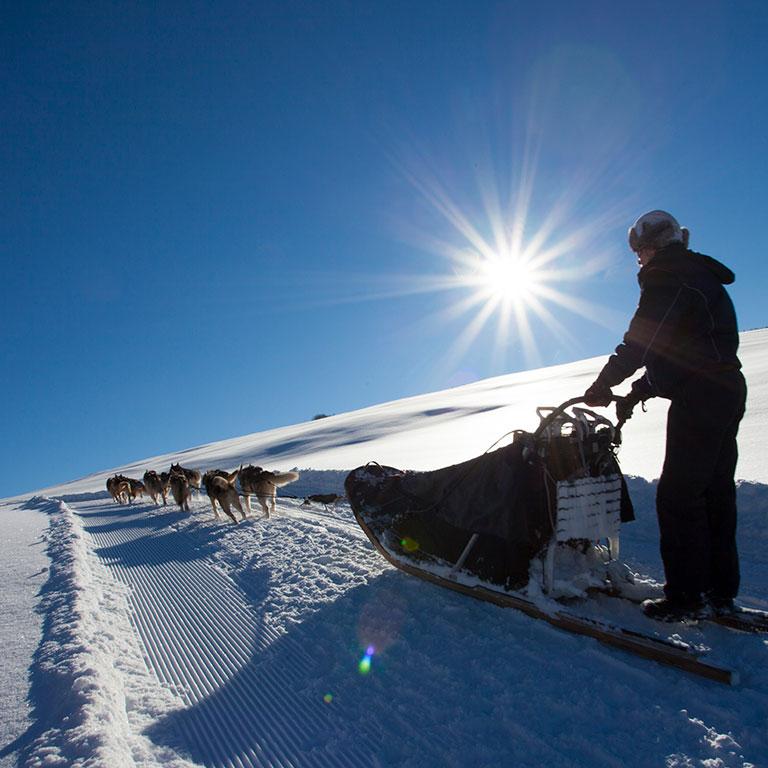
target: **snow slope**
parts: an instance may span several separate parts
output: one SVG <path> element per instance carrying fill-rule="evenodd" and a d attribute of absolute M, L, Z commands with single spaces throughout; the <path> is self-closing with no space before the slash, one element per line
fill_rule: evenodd
<path fill-rule="evenodd" d="M 251 462 L 272 468 L 307 467 L 318 469 L 351 469 L 375 457 L 379 462 L 414 469 L 429 469 L 450 465 L 482 453 L 511 429 L 532 429 L 537 425 L 536 407 L 557 405 L 584 392 L 607 360 L 606 356 L 573 363 L 502 376 L 431 394 L 412 397 L 314 421 L 230 439 L 137 461 L 41 491 L 53 495 L 103 491 L 106 478 L 120 470 L 131 476 L 139 476 L 148 468 L 166 468 L 173 461 L 180 461 L 187 467 L 236 467 L 241 463 Z M 738 478 L 768 484 L 768 465 L 763 461 L 768 404 L 768 328 L 741 334 L 740 354 L 749 388 L 748 414 L 741 426 Z M 621 459 L 625 473 L 653 479 L 660 474 L 667 400 L 648 400 L 648 413 L 635 415 L 625 428 Z M 629 382 L 614 390 L 618 395 L 629 388 Z"/>
<path fill-rule="evenodd" d="M 513 612 L 468 599 L 396 572 L 373 551 L 346 506 L 301 505 L 302 495 L 339 489 L 346 469 L 372 459 L 418 469 L 451 463 L 481 452 L 509 429 L 535 426 L 535 405 L 558 403 L 582 391 L 603 362 L 596 359 L 510 376 L 138 462 L 122 469 L 132 475 L 179 460 L 187 466 L 236 466 L 249 460 L 272 468 L 304 467 L 300 481 L 285 488 L 274 519 L 250 519 L 236 526 L 213 518 L 207 499 L 195 497 L 191 515 L 170 507 L 117 506 L 103 493 L 104 472 L 0 506 L 0 531 L 9 553 L 0 566 L 8 588 L 2 598 L 4 662 L 0 679 L 7 694 L 0 725 L 0 764 L 83 766 L 531 766 L 740 766 L 768 764 L 768 641 L 716 627 L 673 628 L 684 640 L 709 648 L 708 658 L 741 672 L 742 685 L 728 689 L 564 633 Z M 741 350 L 750 387 L 749 411 L 742 430 L 739 497 L 744 602 L 768 608 L 768 491 L 764 461 L 768 331 L 744 333 Z M 622 532 L 622 553 L 634 569 L 661 578 L 651 482 L 636 476 L 629 482 L 639 519 Z M 629 424 L 621 457 L 627 473 L 656 476 L 663 442 L 663 406 L 657 403 Z M 624 605 L 602 606 L 621 622 L 647 630 L 656 627 Z"/>

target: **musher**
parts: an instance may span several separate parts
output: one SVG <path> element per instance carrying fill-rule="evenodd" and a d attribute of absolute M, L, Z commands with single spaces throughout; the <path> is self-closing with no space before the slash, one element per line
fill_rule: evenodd
<path fill-rule="evenodd" d="M 656 496 L 661 553 L 665 574 L 664 598 L 644 601 L 643 608 L 647 615 L 670 622 L 698 615 L 709 608 L 719 613 L 732 612 L 740 581 L 736 536 L 736 495 L 734 477 L 737 460 L 737 431 L 745 410 L 746 386 L 737 352 L 739 340 L 735 309 L 724 286 L 734 282 L 734 273 L 715 259 L 688 249 L 689 233 L 669 213 L 656 209 L 641 216 L 629 230 L 629 244 L 641 267 L 638 277 L 641 292 L 638 306 L 623 339 L 583 398 L 591 407 L 609 405 L 612 388 L 644 366 L 645 374 L 632 383 L 630 394 L 616 405 L 618 418 L 629 418 L 635 405 L 657 395 L 669 399 L 665 458 Z"/>

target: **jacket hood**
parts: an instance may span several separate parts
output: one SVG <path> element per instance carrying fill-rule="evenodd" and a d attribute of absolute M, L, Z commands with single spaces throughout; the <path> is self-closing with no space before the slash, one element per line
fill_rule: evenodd
<path fill-rule="evenodd" d="M 692 267 L 704 268 L 714 274 L 721 284 L 729 285 L 735 282 L 735 275 L 733 271 L 719 261 L 707 255 L 686 249 L 681 243 L 674 243 L 656 252 L 656 256 L 640 271 L 652 266 L 662 266 L 662 262 L 668 265 L 675 264 L 676 270 L 686 271 Z"/>

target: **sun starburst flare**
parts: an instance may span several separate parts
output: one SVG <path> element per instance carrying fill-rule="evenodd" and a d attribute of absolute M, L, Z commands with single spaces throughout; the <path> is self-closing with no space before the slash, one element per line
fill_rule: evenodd
<path fill-rule="evenodd" d="M 567 313 L 609 328 L 618 323 L 614 312 L 579 297 L 576 284 L 589 279 L 610 264 L 610 256 L 600 244 L 601 234 L 617 223 L 617 209 L 588 217 L 577 215 L 578 201 L 566 194 L 548 208 L 546 215 L 538 216 L 534 227 L 533 202 L 535 161 L 521 162 L 522 174 L 507 201 L 503 201 L 491 174 L 487 172 L 480 186 L 481 212 L 473 214 L 453 199 L 444 186 L 423 170 L 418 173 L 401 165 L 400 170 L 444 223 L 440 236 L 412 230 L 409 240 L 421 249 L 439 256 L 445 272 L 410 278 L 412 291 L 463 291 L 465 296 L 451 302 L 432 317 L 441 326 L 467 315 L 466 321 L 447 353 L 446 364 L 454 366 L 495 318 L 494 355 L 504 357 L 505 350 L 522 351 L 527 364 L 540 364 L 541 358 L 536 329 L 552 334 L 561 343 L 578 347 L 578 340 L 568 326 Z"/>
<path fill-rule="evenodd" d="M 618 312 L 580 295 L 586 283 L 613 264 L 613 255 L 605 244 L 605 232 L 623 223 L 624 206 L 618 203 L 585 215 L 583 202 L 592 188 L 587 179 L 577 180 L 557 199 L 544 204 L 535 200 L 534 188 L 536 148 L 526 147 L 527 156 L 517 166 L 520 170 L 516 183 L 501 184 L 489 165 L 477 180 L 478 191 L 470 204 L 461 204 L 423 160 L 406 163 L 393 157 L 392 162 L 426 205 L 416 220 L 415 205 L 407 218 L 397 222 L 400 239 L 412 248 L 437 257 L 430 273 L 378 274 L 345 272 L 341 275 L 324 272 L 312 276 L 313 295 L 301 297 L 301 309 L 422 296 L 429 305 L 418 330 L 443 336 L 449 326 L 459 327 L 438 363 L 448 372 L 458 366 L 487 329 L 492 327 L 491 369 L 506 370 L 510 357 L 520 358 L 528 368 L 543 365 L 542 344 L 580 350 L 579 333 L 571 315 L 612 330 L 625 320 Z M 317 288 L 325 282 L 333 298 L 324 298 Z M 438 303 L 426 301 L 428 295 L 445 297 Z M 341 283 L 346 287 L 341 294 L 337 291 Z"/>

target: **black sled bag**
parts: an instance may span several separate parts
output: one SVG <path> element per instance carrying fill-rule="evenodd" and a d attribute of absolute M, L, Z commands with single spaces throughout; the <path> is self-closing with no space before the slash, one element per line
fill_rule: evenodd
<path fill-rule="evenodd" d="M 572 450 L 567 440 L 559 447 L 550 443 L 546 457 L 542 458 L 526 432 L 515 443 L 459 464 L 431 471 L 406 471 L 371 463 L 353 470 L 345 480 L 346 493 L 358 521 L 370 538 L 397 557 L 418 567 L 428 562 L 449 567 L 458 561 L 472 534 L 479 536 L 462 568 L 482 579 L 516 590 L 527 583 L 530 562 L 551 541 L 556 520 L 556 480 L 568 473 Z M 622 522 L 633 519 L 631 504 L 622 476 Z M 615 473 L 621 474 L 615 462 Z"/>
<path fill-rule="evenodd" d="M 460 464 L 427 472 L 407 472 L 376 464 L 369 464 L 350 473 L 345 482 L 346 493 L 358 520 L 380 544 L 411 561 L 436 560 L 451 565 L 459 559 L 473 532 L 480 536 L 465 563 L 465 569 L 483 579 L 513 587 L 526 584 L 530 559 L 550 540 L 553 523 L 547 510 L 547 492 L 541 467 L 522 458 L 523 446 L 516 443 Z"/>

